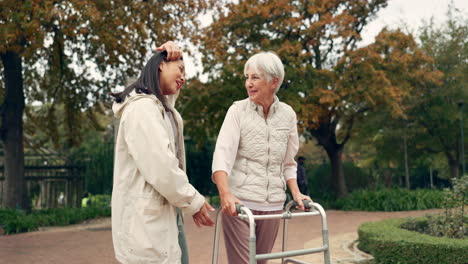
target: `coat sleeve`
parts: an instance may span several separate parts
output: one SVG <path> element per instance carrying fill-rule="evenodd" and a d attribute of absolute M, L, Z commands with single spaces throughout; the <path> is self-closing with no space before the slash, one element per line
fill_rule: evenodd
<path fill-rule="evenodd" d="M 179 162 L 177 158 L 170 148 L 170 143 L 169 136 L 165 128 L 164 120 L 159 108 L 152 99 L 140 99 L 129 106 L 124 125 L 125 140 L 128 146 L 128 150 L 142 176 L 155 190 L 168 200 L 173 206 L 181 208 L 185 212 L 191 215 L 199 211 L 205 201 L 204 197 L 189 183 L 188 178 L 184 171 L 178 167 Z"/>

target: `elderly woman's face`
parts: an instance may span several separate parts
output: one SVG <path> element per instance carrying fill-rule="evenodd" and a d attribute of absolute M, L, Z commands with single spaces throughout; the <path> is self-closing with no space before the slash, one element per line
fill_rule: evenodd
<path fill-rule="evenodd" d="M 261 71 L 255 71 L 248 67 L 245 74 L 245 86 L 249 96 L 250 100 L 256 103 L 262 103 L 273 98 L 275 89 L 275 79 L 269 82 L 267 80 L 263 72 Z"/>

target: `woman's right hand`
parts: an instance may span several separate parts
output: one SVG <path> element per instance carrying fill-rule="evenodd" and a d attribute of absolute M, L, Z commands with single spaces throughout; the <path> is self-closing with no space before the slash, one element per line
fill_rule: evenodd
<path fill-rule="evenodd" d="M 239 199 L 236 198 L 232 193 L 228 192 L 225 193 L 221 195 L 220 194 L 221 205 L 222 211 L 226 214 L 231 216 L 235 216 L 238 214 L 236 208 L 236 204 L 242 204 Z"/>
<path fill-rule="evenodd" d="M 167 59 L 170 60 L 176 60 L 183 57 L 183 53 L 181 49 L 177 44 L 172 41 L 168 41 L 155 49 L 157 50 L 155 51 L 166 51 L 167 53 Z"/>
<path fill-rule="evenodd" d="M 228 183 L 227 174 L 226 172 L 222 170 L 217 170 L 219 171 L 214 172 L 212 177 L 217 186 L 221 202 L 221 208 L 224 213 L 231 216 L 235 216 L 237 215 L 236 204 L 242 204 L 230 191 L 230 189 Z"/>

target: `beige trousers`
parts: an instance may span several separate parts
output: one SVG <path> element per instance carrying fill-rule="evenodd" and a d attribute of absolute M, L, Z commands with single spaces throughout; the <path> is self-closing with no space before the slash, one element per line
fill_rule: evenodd
<path fill-rule="evenodd" d="M 226 249 L 229 264 L 249 264 L 249 225 L 247 220 L 240 220 L 237 216 L 233 217 L 222 213 L 222 223 Z M 274 245 L 277 236 L 280 223 L 280 219 L 269 219 L 265 220 L 256 220 L 255 223 L 256 247 L 256 254 L 270 253 Z M 282 210 L 276 211 L 261 211 L 251 210 L 254 215 L 262 215 L 282 213 Z M 256 263 L 263 264 L 267 263 L 267 260 L 263 260 Z"/>

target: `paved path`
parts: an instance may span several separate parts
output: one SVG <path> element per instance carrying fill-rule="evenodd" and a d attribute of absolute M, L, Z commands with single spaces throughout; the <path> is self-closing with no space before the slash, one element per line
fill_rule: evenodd
<path fill-rule="evenodd" d="M 5 236 L 0 236 L 0 264 L 95 264 L 117 263 L 114 258 L 112 245 L 110 219 L 106 218 L 92 221 L 86 224 L 62 227 L 47 228 L 41 231 Z M 328 222 L 330 233 L 330 240 L 332 263 L 339 264 L 350 264 L 366 257 L 349 248 L 355 244 L 351 243 L 357 239 L 357 228 L 361 223 L 395 217 L 418 216 L 436 212 L 436 209 L 426 211 L 392 212 L 359 212 L 327 211 Z M 317 248 L 321 243 L 320 219 L 314 216 L 298 218 L 290 220 L 288 246 L 291 250 L 312 246 Z M 186 230 L 192 264 L 211 264 L 214 228 L 197 228 L 191 218 L 186 217 Z M 323 255 L 316 254 L 299 257 L 299 259 L 310 261 L 316 264 L 323 263 Z M 219 263 L 226 263 L 224 248 L 222 245 L 221 248 Z M 280 235 L 275 245 L 274 251 L 280 251 L 282 236 Z M 271 260 L 270 264 L 278 264 L 278 260 Z"/>

